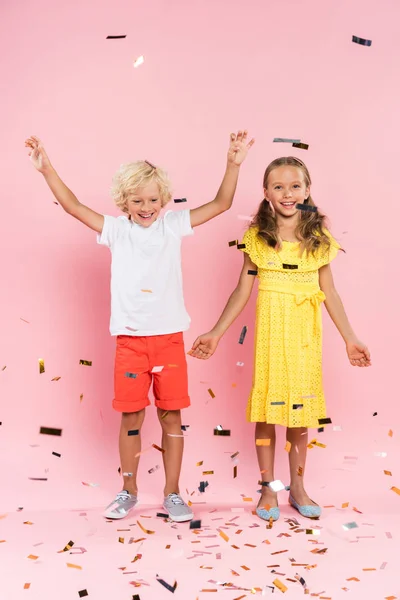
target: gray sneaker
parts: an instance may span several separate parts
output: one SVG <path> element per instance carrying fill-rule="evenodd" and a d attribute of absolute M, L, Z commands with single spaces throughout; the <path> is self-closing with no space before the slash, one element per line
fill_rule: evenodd
<path fill-rule="evenodd" d="M 194 515 L 189 506 L 185 503 L 180 495 L 175 493 L 171 493 L 164 500 L 163 507 L 168 513 L 170 519 L 176 522 L 183 522 L 188 521 L 192 519 Z"/>
<path fill-rule="evenodd" d="M 125 490 L 119 492 L 111 504 L 108 505 L 104 513 L 103 512 L 104 517 L 111 519 L 121 519 L 128 515 L 129 511 L 134 508 L 138 501 L 137 496 L 134 495 Z"/>

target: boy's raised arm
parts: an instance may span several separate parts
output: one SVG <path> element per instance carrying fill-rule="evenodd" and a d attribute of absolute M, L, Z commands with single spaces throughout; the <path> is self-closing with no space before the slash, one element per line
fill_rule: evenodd
<path fill-rule="evenodd" d="M 227 210 L 231 207 L 236 189 L 239 173 L 240 166 L 246 157 L 249 150 L 254 143 L 254 138 L 247 143 L 247 130 L 243 131 L 239 131 L 237 135 L 232 133 L 230 137 L 230 144 L 228 152 L 226 171 L 222 183 L 214 200 L 191 210 L 190 213 L 191 226 L 195 227 L 208 221 Z"/>
<path fill-rule="evenodd" d="M 44 177 L 48 185 L 56 199 L 65 211 L 98 233 L 102 232 L 104 221 L 104 216 L 81 204 L 74 194 L 63 182 L 51 164 L 43 146 L 37 137 L 32 136 L 25 141 L 25 146 L 30 149 L 29 155 L 31 161 L 35 167 Z"/>

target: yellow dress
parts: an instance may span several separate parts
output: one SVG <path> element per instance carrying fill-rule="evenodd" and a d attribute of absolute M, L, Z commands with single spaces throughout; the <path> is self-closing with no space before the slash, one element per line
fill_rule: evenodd
<path fill-rule="evenodd" d="M 326 298 L 319 286 L 319 268 L 331 262 L 336 255 L 340 246 L 326 230 L 332 246 L 319 249 L 314 255 L 300 254 L 300 244 L 295 242 L 284 242 L 281 250 L 277 251 L 257 236 L 258 229 L 252 226 L 243 237 L 244 250 L 258 269 L 259 280 L 256 317 L 253 382 L 247 408 L 247 420 L 251 422 L 264 422 L 291 427 L 319 428 L 319 420 L 327 416 L 322 381 L 322 325 L 321 304 Z M 283 264 L 298 265 L 297 269 L 284 268 Z"/>

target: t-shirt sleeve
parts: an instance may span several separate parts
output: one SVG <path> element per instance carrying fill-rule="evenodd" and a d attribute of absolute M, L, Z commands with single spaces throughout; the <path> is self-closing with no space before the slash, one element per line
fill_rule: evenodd
<path fill-rule="evenodd" d="M 120 230 L 122 224 L 120 220 L 116 217 L 104 215 L 104 221 L 103 228 L 101 233 L 97 235 L 97 240 L 98 244 L 106 246 L 111 248 L 115 242 L 119 234 Z"/>
<path fill-rule="evenodd" d="M 164 219 L 166 226 L 179 238 L 190 235 L 193 235 L 194 231 L 191 225 L 190 218 L 190 210 L 186 209 L 187 210 L 173 211 L 169 211 L 165 214 Z"/>

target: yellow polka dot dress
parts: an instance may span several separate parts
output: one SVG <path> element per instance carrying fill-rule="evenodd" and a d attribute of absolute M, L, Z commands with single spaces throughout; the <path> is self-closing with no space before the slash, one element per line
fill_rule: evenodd
<path fill-rule="evenodd" d="M 319 286 L 319 268 L 331 262 L 336 256 L 340 246 L 326 230 L 332 245 L 317 250 L 314 255 L 304 252 L 300 257 L 300 243 L 284 242 L 281 250 L 275 250 L 257 235 L 258 229 L 252 226 L 243 237 L 244 250 L 258 269 L 259 282 L 256 315 L 253 382 L 247 408 L 247 420 L 251 422 L 264 422 L 291 427 L 317 428 L 319 419 L 326 417 L 326 411 L 322 380 L 322 325 L 321 304 L 326 298 Z"/>

